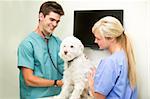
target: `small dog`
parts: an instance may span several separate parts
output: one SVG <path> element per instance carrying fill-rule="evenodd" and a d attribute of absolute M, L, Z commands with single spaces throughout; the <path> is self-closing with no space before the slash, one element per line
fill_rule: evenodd
<path fill-rule="evenodd" d="M 60 94 L 53 99 L 93 99 L 92 95 L 89 92 L 89 87 L 87 77 L 87 75 L 91 70 L 94 67 L 85 56 L 83 52 L 84 48 L 84 47 L 80 40 L 73 36 L 69 37 L 68 37 L 63 40 L 60 46 L 60 50 L 59 54 L 62 59 L 63 59 L 65 63 L 64 68 L 64 74 L 63 79 L 64 85 L 62 86 L 62 90 Z"/>

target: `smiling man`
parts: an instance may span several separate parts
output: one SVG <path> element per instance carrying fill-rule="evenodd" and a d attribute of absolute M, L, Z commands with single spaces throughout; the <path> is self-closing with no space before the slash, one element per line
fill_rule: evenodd
<path fill-rule="evenodd" d="M 64 15 L 64 12 L 61 6 L 57 2 L 53 1 L 47 1 L 42 4 L 39 11 L 39 23 L 37 27 L 34 31 L 29 34 L 29 36 L 24 39 L 20 44 L 18 48 L 18 65 L 17 65 L 20 71 L 19 79 L 20 81 L 20 99 L 32 99 L 44 97 L 57 95 L 60 93 L 61 87 L 63 84 L 61 80 L 62 79 L 63 67 L 63 62 L 58 55 L 60 45 L 61 41 L 59 38 L 54 36 L 53 33 L 59 22 L 62 15 Z"/>

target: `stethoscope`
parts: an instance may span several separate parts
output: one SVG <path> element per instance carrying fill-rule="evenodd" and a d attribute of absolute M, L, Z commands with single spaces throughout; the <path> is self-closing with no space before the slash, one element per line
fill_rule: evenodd
<path fill-rule="evenodd" d="M 48 45 L 47 43 L 48 52 L 50 59 L 54 67 L 61 76 L 63 76 L 63 75 L 60 71 L 56 66 L 53 61 L 53 60 L 49 51 Z"/>
<path fill-rule="evenodd" d="M 63 75 L 54 63 L 53 59 L 52 58 L 50 51 L 49 52 L 48 42 L 46 42 L 48 51 L 48 54 L 52 63 L 52 64 L 57 71 L 62 77 Z M 43 34 L 45 38 L 44 39 L 48 41 L 50 37 L 51 36 L 46 36 L 42 31 L 42 35 Z"/>

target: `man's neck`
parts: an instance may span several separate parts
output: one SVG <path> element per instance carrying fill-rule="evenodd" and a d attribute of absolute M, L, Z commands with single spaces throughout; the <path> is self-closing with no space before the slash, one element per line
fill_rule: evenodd
<path fill-rule="evenodd" d="M 40 28 L 39 26 L 38 26 L 35 31 L 35 32 L 41 36 L 45 41 L 47 44 L 48 42 L 48 38 L 47 40 L 46 36 Z"/>
<path fill-rule="evenodd" d="M 38 26 L 35 31 L 35 32 L 41 36 L 43 38 L 45 38 L 45 34 L 42 32 L 42 28 L 41 30 L 39 26 Z"/>

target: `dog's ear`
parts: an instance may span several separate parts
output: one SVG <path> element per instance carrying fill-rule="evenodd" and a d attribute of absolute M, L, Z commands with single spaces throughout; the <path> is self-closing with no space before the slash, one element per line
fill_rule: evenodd
<path fill-rule="evenodd" d="M 83 44 L 78 45 L 80 46 L 81 51 L 84 51 L 84 47 Z"/>

